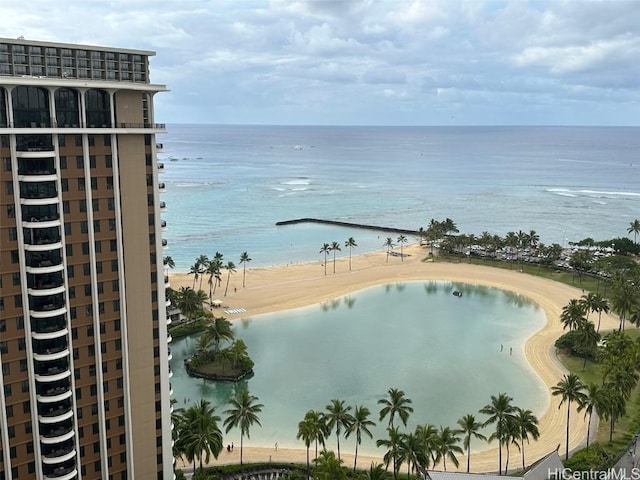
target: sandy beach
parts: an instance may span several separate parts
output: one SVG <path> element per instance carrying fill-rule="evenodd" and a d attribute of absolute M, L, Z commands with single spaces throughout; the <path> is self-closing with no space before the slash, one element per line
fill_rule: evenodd
<path fill-rule="evenodd" d="M 505 270 L 473 265 L 441 262 L 422 262 L 429 250 L 415 245 L 404 247 L 404 252 L 411 255 L 404 258 L 390 256 L 387 261 L 385 250 L 353 257 L 350 272 L 348 255 L 344 255 L 336 260 L 336 274 L 333 273 L 333 259 L 328 259 L 327 274 L 321 261 L 309 263 L 262 268 L 246 268 L 246 287 L 242 288 L 243 276 L 242 265 L 231 277 L 227 296 L 223 296 L 226 282 L 226 272 L 215 296 L 224 301 L 224 307 L 213 312 L 232 321 L 265 313 L 295 308 L 321 302 L 374 285 L 409 280 L 434 280 L 453 281 L 484 285 L 513 291 L 527 297 L 538 304 L 545 312 L 547 319 L 545 326 L 525 342 L 525 353 L 527 360 L 549 389 L 559 381 L 566 372 L 555 356 L 554 342 L 563 332 L 559 317 L 562 309 L 571 298 L 578 298 L 584 293 L 579 289 L 545 279 L 524 274 L 516 270 Z M 559 408 L 559 398 L 550 395 L 549 408 L 539 420 L 540 439 L 526 446 L 527 464 L 531 463 L 560 445 L 563 453 L 566 433 L 566 407 Z M 306 462 L 306 450 L 301 442 L 300 449 L 285 449 L 272 446 L 252 446 L 251 440 L 245 442 L 243 461 Z M 488 472 L 497 470 L 498 458 L 497 447 L 494 441 L 491 449 L 471 454 L 471 469 L 475 472 Z M 587 425 L 583 413 L 571 414 L 570 449 L 578 447 L 585 442 Z M 193 275 L 170 272 L 170 285 L 176 290 L 183 286 L 193 286 Z M 237 445 L 233 452 L 223 451 L 214 463 L 239 463 L 240 450 Z M 367 469 L 371 462 L 382 463 L 383 452 L 377 457 L 358 456 L 358 466 Z M 619 322 L 610 315 L 602 315 L 603 330 L 616 328 Z M 353 456 L 347 448 L 341 450 L 345 465 L 353 465 Z M 511 456 L 511 466 L 517 466 L 521 461 L 520 453 L 515 448 Z M 245 309 L 243 313 L 225 314 L 224 309 Z M 466 468 L 466 456 L 459 455 L 460 469 Z M 207 279 L 202 282 L 202 289 L 208 292 Z M 455 467 L 447 461 L 449 470 Z"/>

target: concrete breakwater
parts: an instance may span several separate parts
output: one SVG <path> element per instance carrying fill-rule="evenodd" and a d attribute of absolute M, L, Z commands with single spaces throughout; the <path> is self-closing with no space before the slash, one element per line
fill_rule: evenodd
<path fill-rule="evenodd" d="M 355 228 L 378 231 L 385 232 L 389 232 L 408 235 L 419 235 L 419 231 L 415 230 L 403 229 L 399 228 L 370 225 L 340 221 L 311 218 L 303 218 L 299 219 L 287 220 L 277 222 L 276 226 L 290 225 L 304 223 L 313 223 Z"/>

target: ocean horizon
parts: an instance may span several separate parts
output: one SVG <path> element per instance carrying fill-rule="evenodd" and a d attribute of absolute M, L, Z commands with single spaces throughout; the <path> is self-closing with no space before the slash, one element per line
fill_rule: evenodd
<path fill-rule="evenodd" d="M 169 224 L 164 236 L 170 244 L 165 253 L 174 259 L 177 271 L 187 271 L 199 255 L 213 256 L 217 251 L 238 265 L 241 252 L 249 252 L 252 267 L 323 261 L 320 249 L 324 243 L 343 242 L 353 236 L 357 243 L 354 254 L 382 249 L 386 237 L 398 238 L 396 234 L 316 224 L 276 226 L 277 222 L 307 217 L 412 230 L 426 228 L 430 219 L 453 218 L 461 233 L 481 234 L 484 230 L 503 236 L 509 231 L 536 231 L 544 243 L 568 244 L 586 237 L 602 240 L 627 235 L 628 225 L 640 212 L 640 193 L 637 154 L 640 149 L 640 127 L 423 127 L 208 125 L 172 124 L 157 140 L 164 145 L 159 157 L 166 165 L 160 179 L 167 187 L 161 198 L 168 205 L 163 217 Z M 346 247 L 337 256 L 349 255 Z"/>

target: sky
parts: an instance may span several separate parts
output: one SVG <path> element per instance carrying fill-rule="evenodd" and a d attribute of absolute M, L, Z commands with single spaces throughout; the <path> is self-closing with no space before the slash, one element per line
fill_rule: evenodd
<path fill-rule="evenodd" d="M 155 95 L 156 121 L 170 123 L 352 125 L 638 125 L 640 117 L 640 0 L 204 0 L 28 0 L 0 0 L 0 37 L 64 42 L 156 51 L 151 64 L 151 82 L 166 85 L 171 92 Z"/>

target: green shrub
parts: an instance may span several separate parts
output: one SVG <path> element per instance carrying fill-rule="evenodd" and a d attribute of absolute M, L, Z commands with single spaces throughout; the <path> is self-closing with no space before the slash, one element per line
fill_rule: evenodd
<path fill-rule="evenodd" d="M 568 460 L 564 461 L 565 467 L 573 471 L 588 471 L 601 468 L 605 468 L 609 466 L 610 458 L 608 454 L 602 448 L 599 443 L 593 443 L 588 450 L 586 448 L 574 452 Z"/>

